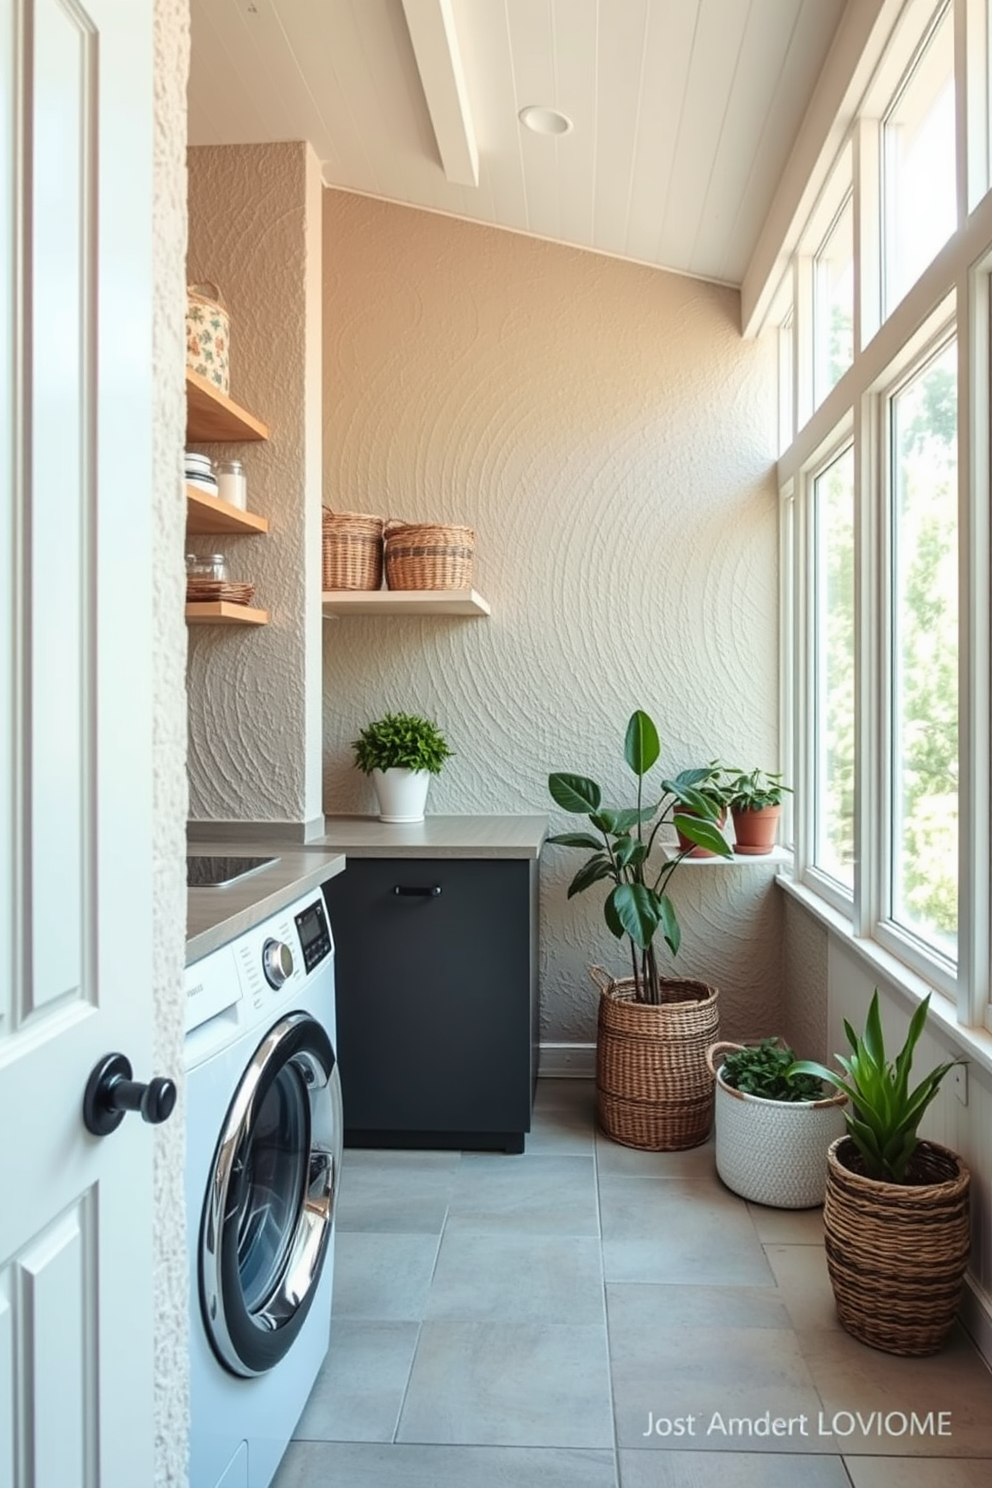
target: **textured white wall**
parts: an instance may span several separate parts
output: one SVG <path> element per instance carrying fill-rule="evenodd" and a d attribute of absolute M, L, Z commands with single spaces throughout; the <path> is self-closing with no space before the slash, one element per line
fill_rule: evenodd
<path fill-rule="evenodd" d="M 184 263 L 186 239 L 185 94 L 189 60 L 188 0 L 155 0 L 155 143 L 153 367 L 155 407 L 153 508 L 154 512 L 153 807 L 155 1070 L 182 1079 L 185 1003 L 183 977 L 186 915 L 185 830 L 187 812 L 184 587 L 183 553 L 185 509 L 180 463 L 185 429 Z M 187 1482 L 188 1382 L 187 1304 L 188 1276 L 185 1233 L 183 1104 L 173 1118 L 154 1132 L 155 1236 L 155 1488 L 179 1488 Z"/>
<path fill-rule="evenodd" d="M 189 647 L 189 760 L 190 816 L 196 819 L 305 822 L 320 811 L 320 644 L 319 640 L 320 418 L 312 403 L 320 386 L 321 194 L 318 163 L 306 143 L 200 148 L 189 150 L 189 282 L 215 281 L 221 289 L 231 316 L 231 397 L 270 426 L 271 438 L 263 443 L 196 445 L 218 458 L 242 458 L 247 472 L 249 508 L 271 519 L 268 536 L 190 539 L 189 551 L 225 551 L 234 579 L 254 581 L 257 605 L 270 611 L 270 624 L 265 628 L 193 627 Z"/>
<path fill-rule="evenodd" d="M 741 341 L 736 292 L 562 247 L 330 190 L 324 219 L 324 500 L 332 508 L 469 524 L 477 531 L 476 586 L 492 604 L 491 619 L 355 617 L 325 627 L 324 806 L 327 812 L 374 811 L 369 785 L 352 767 L 349 744 L 362 724 L 388 708 L 434 714 L 456 753 L 432 787 L 429 811 L 467 813 L 548 811 L 547 771 L 572 768 L 599 779 L 617 801 L 629 799 L 632 778 L 622 762 L 623 731 L 632 708 L 642 705 L 660 725 L 666 771 L 722 756 L 728 763 L 773 768 L 777 761 L 775 363 L 772 343 Z M 777 1032 L 782 910 L 767 867 L 686 869 L 673 891 L 684 916 L 680 974 L 701 976 L 720 986 L 727 1034 Z M 595 1000 L 585 967 L 590 959 L 625 970 L 595 892 L 566 904 L 565 889 L 581 858 L 549 847 L 542 868 L 542 1017 L 544 1038 L 582 1041 L 594 1037 Z"/>
<path fill-rule="evenodd" d="M 782 988 L 782 1033 L 800 1057 L 826 1060 L 834 1051 L 827 1046 L 827 929 L 793 899 L 783 893 Z"/>

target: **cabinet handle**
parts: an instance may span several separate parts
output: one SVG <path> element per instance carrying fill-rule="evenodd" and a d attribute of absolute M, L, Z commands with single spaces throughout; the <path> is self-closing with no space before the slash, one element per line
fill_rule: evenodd
<path fill-rule="evenodd" d="M 394 885 L 393 894 L 400 896 L 437 897 L 441 895 L 442 889 L 440 885 L 426 886 L 416 886 Z"/>

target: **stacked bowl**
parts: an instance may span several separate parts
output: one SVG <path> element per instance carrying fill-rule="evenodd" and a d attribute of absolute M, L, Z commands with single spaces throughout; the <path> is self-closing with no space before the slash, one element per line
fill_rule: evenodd
<path fill-rule="evenodd" d="M 189 450 L 185 450 L 185 479 L 188 484 L 213 496 L 218 496 L 218 482 L 208 455 Z"/>

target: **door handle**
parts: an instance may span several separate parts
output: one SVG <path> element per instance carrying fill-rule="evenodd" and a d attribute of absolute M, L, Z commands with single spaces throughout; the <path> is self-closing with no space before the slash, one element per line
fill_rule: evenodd
<path fill-rule="evenodd" d="M 115 1130 L 129 1111 L 139 1111 L 144 1121 L 159 1125 L 170 1117 L 175 1106 L 177 1095 L 176 1084 L 170 1079 L 156 1076 L 146 1084 L 133 1081 L 131 1062 L 121 1053 L 112 1053 L 100 1060 L 89 1076 L 83 1100 L 83 1117 L 85 1126 L 95 1136 L 106 1136 Z"/>
<path fill-rule="evenodd" d="M 393 894 L 399 896 L 436 897 L 441 896 L 442 890 L 441 885 L 425 886 L 412 886 L 396 885 L 393 889 Z"/>

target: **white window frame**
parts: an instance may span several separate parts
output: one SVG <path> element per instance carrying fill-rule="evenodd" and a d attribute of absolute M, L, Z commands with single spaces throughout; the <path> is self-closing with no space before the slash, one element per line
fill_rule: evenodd
<path fill-rule="evenodd" d="M 838 228 L 841 219 L 849 207 L 851 208 L 851 246 L 852 280 L 855 255 L 854 193 L 853 180 L 850 180 L 838 203 L 831 219 L 812 256 L 812 290 L 813 324 L 811 340 L 811 351 L 813 359 L 812 382 L 814 405 L 819 406 L 837 384 L 826 387 L 819 386 L 829 360 L 829 331 L 827 347 L 818 344 L 818 334 L 827 329 L 822 322 L 823 311 L 830 305 L 821 292 L 827 275 L 824 251 Z M 852 360 L 837 379 L 839 383 L 852 364 L 856 332 L 854 312 L 854 291 L 852 282 L 851 318 L 852 322 Z"/>
<path fill-rule="evenodd" d="M 958 859 L 958 957 L 951 958 L 891 917 L 895 824 L 892 816 L 894 727 L 893 723 L 895 598 L 893 584 L 894 489 L 892 463 L 892 400 L 911 383 L 921 370 L 958 336 L 955 316 L 933 325 L 923 345 L 897 357 L 872 394 L 876 404 L 877 484 L 875 543 L 878 562 L 877 676 L 875 692 L 879 700 L 878 746 L 874 753 L 878 790 L 874 825 L 877 910 L 871 932 L 880 944 L 949 997 L 957 996 L 960 954 L 960 907 L 967 888 Z M 960 741 L 961 695 L 960 650 L 965 624 L 959 583 L 958 704 Z M 958 428 L 958 486 L 960 491 L 961 440 Z M 962 540 L 959 520 L 958 529 L 959 577 Z M 962 809 L 959 781 L 959 821 Z M 958 406 L 961 401 L 960 372 Z"/>
<path fill-rule="evenodd" d="M 854 894 L 820 867 L 815 861 L 817 801 L 817 639 L 816 624 L 817 582 L 816 479 L 850 448 L 855 454 L 855 583 L 858 569 L 857 485 L 857 454 L 854 443 L 854 421 L 850 414 L 838 425 L 805 465 L 802 473 L 801 568 L 804 578 L 802 601 L 802 670 L 796 696 L 803 700 L 802 763 L 798 778 L 806 782 L 797 811 L 798 862 L 802 881 L 853 923 Z M 855 609 L 856 680 L 857 671 L 858 596 L 856 589 Z M 857 763 L 858 698 L 855 702 L 856 759 Z M 858 842 L 856 814 L 855 823 L 856 862 Z"/>

